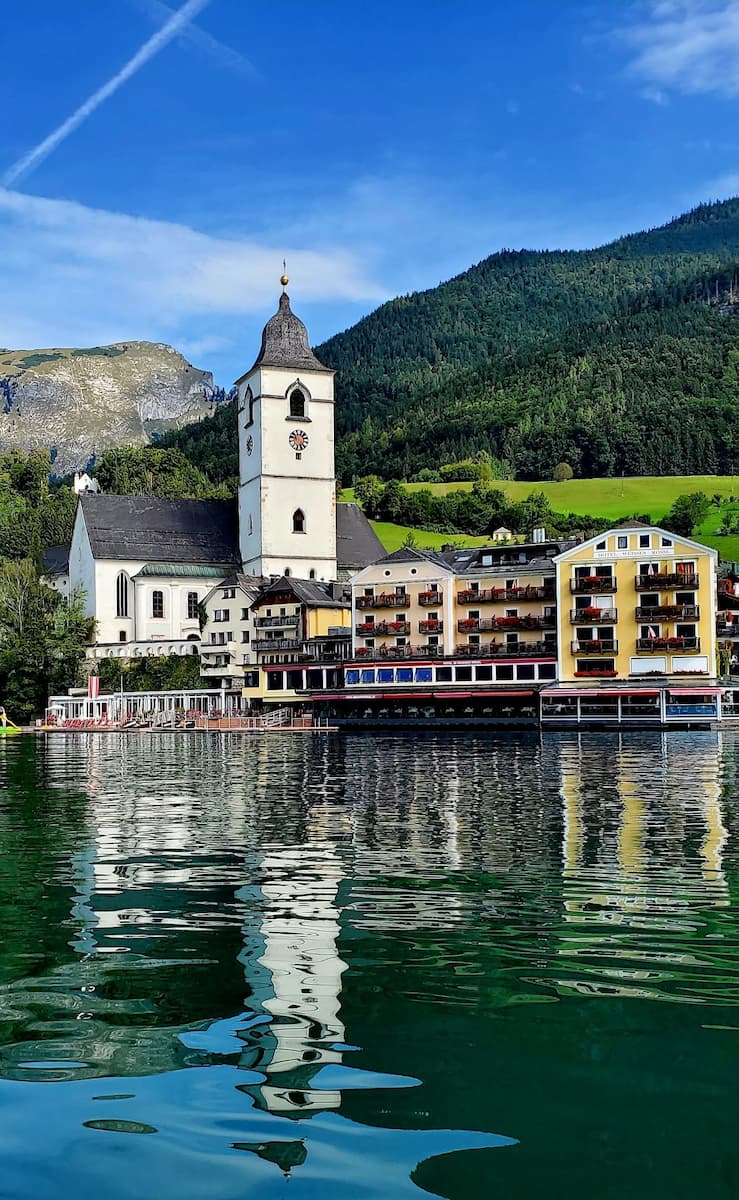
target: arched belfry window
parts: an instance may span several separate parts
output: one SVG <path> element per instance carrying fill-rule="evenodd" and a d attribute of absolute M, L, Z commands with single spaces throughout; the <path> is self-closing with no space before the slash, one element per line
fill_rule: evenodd
<path fill-rule="evenodd" d="M 289 402 L 289 416 L 303 419 L 306 415 L 306 398 L 304 393 L 300 388 L 296 388 L 290 393 Z"/>
<path fill-rule="evenodd" d="M 247 425 L 253 424 L 254 418 L 254 397 L 251 388 L 247 387 L 244 398 L 244 407 L 247 414 Z"/>
<path fill-rule="evenodd" d="M 128 617 L 129 613 L 129 576 L 124 572 L 120 572 L 117 577 L 116 584 L 116 614 L 118 618 Z"/>
<path fill-rule="evenodd" d="M 293 514 L 293 533 L 306 533 L 306 528 L 305 515 L 302 509 L 298 508 Z"/>

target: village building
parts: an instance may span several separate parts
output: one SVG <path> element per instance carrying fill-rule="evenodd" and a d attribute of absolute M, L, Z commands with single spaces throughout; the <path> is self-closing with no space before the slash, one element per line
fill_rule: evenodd
<path fill-rule="evenodd" d="M 48 558 L 47 577 L 56 588 L 84 592 L 86 611 L 96 620 L 96 638 L 90 654 L 97 659 L 202 653 L 201 668 L 205 681 L 236 686 L 245 682 L 245 669 L 257 665 L 253 606 L 262 587 L 281 579 L 301 580 L 321 603 L 310 606 L 332 618 L 306 620 L 299 645 L 280 653 L 280 661 L 315 658 L 318 648 L 334 652 L 327 630 L 347 625 L 338 642 L 348 646 L 348 606 L 338 582 L 383 554 L 383 548 L 359 506 L 335 503 L 333 372 L 322 366 L 311 352 L 305 325 L 292 313 L 287 293 L 283 290 L 276 315 L 266 324 L 257 361 L 239 382 L 238 423 L 241 485 L 237 502 L 163 499 L 98 494 L 95 486 L 81 486 L 68 564 L 62 548 Z M 283 643 L 298 640 L 284 635 Z"/>

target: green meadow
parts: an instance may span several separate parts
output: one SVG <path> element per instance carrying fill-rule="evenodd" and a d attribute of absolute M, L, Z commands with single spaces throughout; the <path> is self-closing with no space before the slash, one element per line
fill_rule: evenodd
<path fill-rule="evenodd" d="M 614 521 L 636 514 L 646 514 L 657 524 L 680 494 L 700 491 L 711 497 L 718 494 L 727 501 L 720 509 L 712 507 L 706 521 L 695 534 L 696 538 L 717 549 L 724 560 L 739 561 L 739 536 L 718 537 L 715 533 L 728 511 L 739 511 L 739 504 L 729 505 L 729 498 L 739 494 L 739 476 L 668 476 L 664 477 L 636 477 L 601 479 L 575 479 L 564 482 L 493 481 L 492 486 L 500 489 L 512 500 L 521 501 L 532 491 L 543 491 L 556 511 L 604 517 Z M 420 548 L 437 548 L 446 543 L 465 545 L 479 545 L 490 539 L 436 533 L 375 521 L 374 526 L 382 542 L 390 552 L 403 544 L 408 533 L 413 532 Z M 426 487 L 436 494 L 457 490 L 471 490 L 472 483 L 453 483 L 449 484 L 407 484 L 411 491 Z M 353 500 L 353 492 L 349 488 L 342 493 L 341 500 Z"/>

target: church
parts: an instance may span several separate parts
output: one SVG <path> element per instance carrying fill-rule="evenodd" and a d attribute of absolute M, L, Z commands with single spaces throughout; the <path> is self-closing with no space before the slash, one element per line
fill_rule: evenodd
<path fill-rule="evenodd" d="M 382 546 L 358 505 L 337 503 L 334 452 L 334 374 L 312 353 L 305 324 L 292 312 L 284 275 L 278 309 L 264 327 L 259 353 L 250 369 L 237 382 L 236 417 L 238 424 L 239 484 L 237 501 L 166 500 L 152 497 L 103 495 L 90 490 L 80 493 L 68 563 L 68 588 L 85 592 L 87 611 L 97 622 L 96 640 L 90 652 L 97 659 L 199 653 L 204 620 L 208 624 L 210 604 L 235 577 L 245 580 L 250 604 L 263 588 L 281 579 L 309 583 L 313 609 L 324 601 L 327 612 L 336 613 L 342 589 L 337 585 L 384 554 Z M 249 651 L 240 655 L 240 666 L 256 661 Z"/>

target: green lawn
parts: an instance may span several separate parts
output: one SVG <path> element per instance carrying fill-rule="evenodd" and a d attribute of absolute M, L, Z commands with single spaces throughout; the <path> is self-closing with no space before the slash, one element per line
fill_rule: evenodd
<path fill-rule="evenodd" d="M 679 495 L 696 491 L 727 497 L 739 494 L 739 476 L 670 476 L 666 477 L 630 477 L 622 479 L 576 479 L 561 483 L 548 482 L 494 481 L 493 486 L 500 488 L 512 500 L 521 501 L 533 490 L 543 491 L 556 511 L 578 513 L 605 517 L 615 522 L 636 513 L 648 514 L 653 522 L 658 523 Z M 714 532 L 721 523 L 722 516 L 716 508 L 712 508 L 705 523 L 696 533 L 696 538 L 717 549 L 724 560 L 739 561 L 739 536 L 717 537 Z M 490 539 L 433 533 L 417 529 L 413 531 L 420 548 L 437 548 L 450 541 L 460 545 L 481 545 Z M 409 532 L 408 528 L 387 523 L 373 522 L 376 532 L 388 551 L 399 548 Z M 471 490 L 472 483 L 406 485 L 413 490 L 428 486 L 436 495 L 455 490 Z M 339 498 L 348 501 L 353 499 L 353 489 L 345 489 Z"/>
<path fill-rule="evenodd" d="M 519 503 L 533 491 L 543 491 L 556 511 L 594 515 L 617 519 L 637 513 L 649 513 L 653 521 L 659 520 L 669 509 L 678 495 L 702 490 L 710 496 L 717 494 L 724 496 L 739 495 L 739 476 L 669 476 L 665 477 L 629 477 L 622 479 L 574 479 L 563 483 L 515 481 L 493 481 L 492 486 L 500 489 L 511 499 Z M 474 486 L 470 483 L 405 485 L 411 490 L 427 488 L 437 495 L 456 490 L 469 490 Z M 353 489 L 345 489 L 339 498 L 348 501 L 353 500 Z"/>
<path fill-rule="evenodd" d="M 462 534 L 442 534 L 420 529 L 411 529 L 405 526 L 396 525 L 392 523 L 372 521 L 372 526 L 388 552 L 392 552 L 403 545 L 408 534 L 412 532 L 416 539 L 419 549 L 439 549 L 446 544 L 452 544 L 462 546 L 477 546 L 489 543 L 489 537 L 475 537 Z"/>

